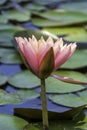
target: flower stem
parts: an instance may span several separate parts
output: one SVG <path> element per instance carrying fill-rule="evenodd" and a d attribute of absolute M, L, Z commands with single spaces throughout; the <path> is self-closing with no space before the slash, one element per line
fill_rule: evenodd
<path fill-rule="evenodd" d="M 46 96 L 46 92 L 45 79 L 41 79 L 41 91 L 42 105 L 42 111 L 43 125 L 43 130 L 48 130 L 48 114 L 47 107 Z"/>

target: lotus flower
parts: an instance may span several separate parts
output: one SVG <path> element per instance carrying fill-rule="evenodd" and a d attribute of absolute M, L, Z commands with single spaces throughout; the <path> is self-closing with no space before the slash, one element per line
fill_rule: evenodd
<path fill-rule="evenodd" d="M 68 45 L 67 44 L 63 45 L 63 41 L 62 38 L 59 38 L 55 43 L 51 37 L 47 37 L 49 38 L 45 41 L 43 37 L 40 37 L 42 38 L 38 40 L 34 37 L 36 36 L 32 36 L 32 38 L 26 39 L 28 38 L 16 37 L 16 40 L 18 44 L 18 46 L 22 56 L 26 63 L 28 67 L 32 72 L 40 78 L 47 78 L 52 72 L 53 71 L 57 69 L 71 57 L 74 52 L 76 48 L 76 43 L 72 43 Z"/>

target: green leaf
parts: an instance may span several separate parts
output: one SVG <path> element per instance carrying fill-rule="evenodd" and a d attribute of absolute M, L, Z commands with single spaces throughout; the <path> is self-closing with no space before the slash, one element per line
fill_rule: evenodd
<path fill-rule="evenodd" d="M 9 84 L 19 88 L 32 88 L 36 87 L 40 85 L 40 83 L 39 79 L 30 72 L 31 71 L 26 70 L 18 73 L 17 73 L 9 78 L 8 82 Z"/>
<path fill-rule="evenodd" d="M 13 47 L 12 40 L 14 33 L 18 31 L 23 30 L 23 28 L 14 26 L 7 24 L 0 24 L 0 46 L 7 47 Z"/>
<path fill-rule="evenodd" d="M 54 35 L 64 36 L 64 38 L 63 36 L 64 40 L 78 42 L 85 42 L 86 44 L 87 40 L 87 31 L 82 27 L 65 27 L 57 28 L 59 27 L 55 28 L 44 28 L 44 30 L 46 30 L 51 33 L 56 34 Z"/>
<path fill-rule="evenodd" d="M 8 79 L 8 77 L 2 74 L 0 74 L 0 86 L 4 85 L 6 83 Z"/>
<path fill-rule="evenodd" d="M 9 93 L 1 89 L 0 90 L 0 105 L 11 104 L 19 104 L 24 102 L 24 101 L 36 98 L 40 96 L 40 94 L 35 91 L 31 90 L 20 90 L 14 93 Z"/>
<path fill-rule="evenodd" d="M 21 130 L 29 123 L 23 119 L 22 119 L 18 117 L 4 114 L 0 114 L 0 130 Z M 27 129 L 26 128 L 26 130 L 27 130 Z"/>
<path fill-rule="evenodd" d="M 35 16 L 38 16 L 44 19 L 41 19 L 41 21 L 39 21 L 40 19 L 39 17 L 38 24 L 33 17 L 33 19 L 31 19 L 33 23 L 34 24 L 38 26 L 40 26 L 45 27 L 48 19 L 49 20 L 55 25 L 56 26 L 63 26 L 68 25 L 79 24 L 83 23 L 87 21 L 87 15 L 83 13 L 70 11 L 61 10 L 63 11 L 53 10 L 49 10 L 51 11 L 47 11 L 42 13 L 34 13 Z M 52 23 L 49 25 L 50 27 Z M 57 22 L 56 24 L 54 23 Z M 45 20 L 46 18 L 46 22 Z"/>
<path fill-rule="evenodd" d="M 33 3 L 29 3 L 28 5 L 28 2 L 26 6 L 25 4 L 25 8 L 32 11 L 39 11 L 47 9 L 46 8 L 46 7 L 40 4 Z"/>
<path fill-rule="evenodd" d="M 3 55 L 5 56 L 1 57 L 0 62 L 6 64 L 21 64 L 22 62 L 21 58 L 20 58 L 19 54 L 15 53 L 13 54 Z"/>
<path fill-rule="evenodd" d="M 19 11 L 15 10 L 11 10 L 9 11 L 8 11 L 4 14 L 2 16 L 3 19 L 6 19 L 6 21 L 11 20 L 16 20 L 22 22 L 24 21 L 28 21 L 30 18 L 30 12 L 28 11 Z"/>
<path fill-rule="evenodd" d="M 49 77 L 48 79 L 47 77 L 46 84 L 46 92 L 49 93 L 66 93 L 79 91 L 84 89 L 84 87 L 80 85 L 72 84 L 63 82 L 58 80 L 51 77 Z"/>
<path fill-rule="evenodd" d="M 20 99 L 18 95 L 8 93 L 5 91 L 1 89 L 0 90 L 0 105 L 9 104 L 17 104 L 22 102 L 23 100 Z"/>
<path fill-rule="evenodd" d="M 27 100 L 30 99 L 28 100 L 39 97 L 40 95 L 40 94 L 33 90 L 19 90 L 21 91 L 17 91 L 15 94 L 19 96 L 20 99 L 25 100 Z"/>
<path fill-rule="evenodd" d="M 56 2 L 60 2 L 60 0 L 38 0 L 34 0 L 34 2 L 42 5 L 46 5 Z M 64 0 L 61 0 L 62 1 Z"/>
<path fill-rule="evenodd" d="M 71 3 L 68 2 L 68 3 L 61 4 L 60 7 L 62 9 L 72 11 L 76 11 L 81 12 L 87 14 L 87 1 L 83 1 L 79 2 L 80 1 L 75 1 Z"/>
<path fill-rule="evenodd" d="M 3 56 L 12 54 L 17 53 L 15 50 L 16 49 L 8 48 L 0 48 L 0 57 L 4 57 Z"/>
<path fill-rule="evenodd" d="M 62 94 L 60 95 L 56 94 L 54 95 L 50 95 L 49 98 L 51 101 L 57 104 L 59 104 L 65 106 L 72 107 L 76 107 L 85 106 L 87 103 L 85 100 L 82 100 L 84 99 L 74 94 Z"/>
<path fill-rule="evenodd" d="M 75 69 L 78 68 L 86 67 L 87 66 L 87 62 L 86 58 L 87 54 L 87 50 L 76 50 L 75 52 L 70 59 L 61 66 L 61 68 Z"/>

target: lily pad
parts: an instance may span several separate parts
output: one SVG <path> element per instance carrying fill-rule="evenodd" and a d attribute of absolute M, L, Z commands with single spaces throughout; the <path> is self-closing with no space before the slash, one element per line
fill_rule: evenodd
<path fill-rule="evenodd" d="M 4 56 L 0 58 L 0 62 L 6 64 L 21 64 L 22 63 L 21 56 L 20 58 L 19 54 L 15 53 L 13 54 L 4 55 Z"/>
<path fill-rule="evenodd" d="M 0 74 L 0 86 L 4 85 L 6 83 L 8 79 L 8 77 L 2 74 Z"/>
<path fill-rule="evenodd" d="M 54 25 L 56 21 L 58 23 L 54 26 L 63 26 L 68 25 L 79 24 L 83 23 L 87 21 L 87 15 L 83 13 L 79 12 L 68 11 L 62 10 L 63 11 L 57 10 L 49 10 L 51 11 L 47 11 L 42 13 L 34 13 L 35 16 L 38 16 L 44 19 L 41 19 L 41 21 L 39 21 L 40 19 L 39 17 L 38 24 L 33 17 L 32 15 L 32 19 L 31 19 L 33 23 L 34 24 L 38 26 L 40 26 L 45 27 L 47 22 L 46 20 L 45 22 L 45 18 L 47 20 L 53 21 Z M 49 25 L 50 26 L 52 23 Z"/>
<path fill-rule="evenodd" d="M 36 98 L 40 96 L 40 94 L 35 91 L 31 90 L 20 90 L 14 93 L 9 93 L 1 89 L 0 90 L 0 105 L 11 104 L 19 104 L 24 102 L 24 101 Z"/>
<path fill-rule="evenodd" d="M 64 105 L 62 106 L 75 107 L 86 106 L 87 102 L 84 100 L 82 100 L 84 99 L 74 94 L 63 94 L 59 95 L 55 94 L 56 95 L 50 95 L 49 98 L 51 101 L 57 104 Z"/>
<path fill-rule="evenodd" d="M 0 90 L 0 105 L 9 104 L 17 104 L 22 102 L 22 100 L 18 97 L 20 96 L 8 93 L 5 91 L 1 89 Z"/>
<path fill-rule="evenodd" d="M 59 2 L 64 0 L 34 0 L 34 2 L 42 5 L 46 5 L 54 3 L 55 2 Z"/>
<path fill-rule="evenodd" d="M 21 118 L 14 116 L 4 114 L 0 114 L 0 130 L 22 130 L 27 124 L 28 126 L 28 122 Z M 27 129 L 26 128 L 26 130 L 27 130 Z"/>
<path fill-rule="evenodd" d="M 0 48 L 0 57 L 4 57 L 3 56 L 15 53 L 18 53 L 14 50 L 16 49 L 8 48 Z"/>
<path fill-rule="evenodd" d="M 61 68 L 74 69 L 85 67 L 87 66 L 87 62 L 86 58 L 87 54 L 87 50 L 76 50 L 75 52 L 70 59 L 61 66 Z"/>
<path fill-rule="evenodd" d="M 86 44 L 87 40 L 87 36 L 86 38 L 87 34 L 87 31 L 82 27 L 65 27 L 57 28 L 59 27 L 55 28 L 44 28 L 44 30 L 46 30 L 51 33 L 56 34 L 54 35 L 64 36 L 64 38 L 63 36 L 64 40 L 76 42 L 80 43 L 78 42 L 85 42 Z"/>
<path fill-rule="evenodd" d="M 30 12 L 28 11 L 21 11 L 13 10 L 9 10 L 11 11 L 7 11 L 4 15 L 3 13 L 2 18 L 6 19 L 7 21 L 10 20 L 16 20 L 21 22 L 26 21 L 28 21 L 30 18 Z"/>
<path fill-rule="evenodd" d="M 39 97 L 41 95 L 39 93 L 33 90 L 29 90 L 25 89 L 27 90 L 21 90 L 16 92 L 15 94 L 19 96 L 20 99 L 25 100 L 27 100 L 30 99 L 28 100 L 33 99 Z"/>
<path fill-rule="evenodd" d="M 40 83 L 39 79 L 30 72 L 31 71 L 26 70 L 18 73 L 17 73 L 9 78 L 8 82 L 9 84 L 18 88 L 32 88 L 36 87 L 40 85 Z"/>
<path fill-rule="evenodd" d="M 84 89 L 84 87 L 80 85 L 72 84 L 63 82 L 58 80 L 51 77 L 47 79 L 46 82 L 46 92 L 49 93 L 66 93 L 79 91 Z M 68 75 L 67 74 L 67 76 L 68 76 Z"/>
<path fill-rule="evenodd" d="M 72 11 L 75 11 L 82 12 L 86 14 L 87 14 L 87 1 L 83 1 L 79 2 L 80 1 L 74 1 L 76 2 L 68 3 L 70 2 L 62 4 L 60 6 L 61 9 Z"/>

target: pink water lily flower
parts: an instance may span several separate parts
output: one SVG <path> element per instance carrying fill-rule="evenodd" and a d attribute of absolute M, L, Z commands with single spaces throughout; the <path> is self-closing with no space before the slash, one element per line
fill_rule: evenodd
<path fill-rule="evenodd" d="M 34 37 L 36 36 L 32 36 L 32 38 L 26 39 L 28 38 L 16 37 L 16 40 L 18 44 L 18 46 L 22 56 L 26 63 L 29 69 L 37 76 L 41 79 L 46 78 L 55 70 L 57 69 L 71 57 L 74 52 L 76 48 L 76 43 L 72 43 L 67 45 L 66 43 L 64 46 L 62 38 L 59 38 L 55 43 L 51 37 L 48 37 L 47 41 L 46 39 L 45 41 L 43 37 L 42 37 L 38 40 Z"/>

